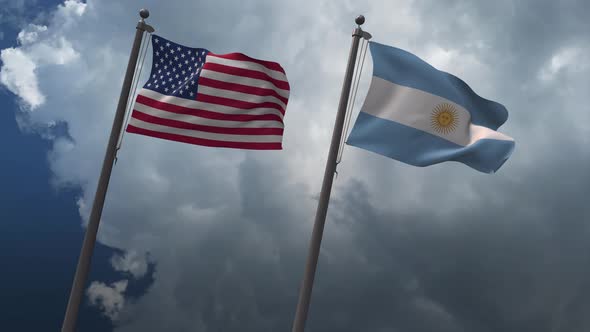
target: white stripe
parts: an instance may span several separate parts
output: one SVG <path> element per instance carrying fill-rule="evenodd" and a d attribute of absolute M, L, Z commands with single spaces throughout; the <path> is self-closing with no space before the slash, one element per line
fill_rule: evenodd
<path fill-rule="evenodd" d="M 209 70 L 203 69 L 200 76 L 226 82 L 240 84 L 249 86 L 262 88 L 271 89 L 277 92 L 281 96 L 285 98 L 289 98 L 289 90 L 281 89 L 269 81 L 246 77 L 222 73 Z"/>
<path fill-rule="evenodd" d="M 281 142 L 282 136 L 278 135 L 234 135 L 213 133 L 184 129 L 180 129 L 146 122 L 130 117 L 129 124 L 136 127 L 152 131 L 185 136 L 219 141 L 236 142 L 270 143 L 275 142 Z"/>
<path fill-rule="evenodd" d="M 277 121 L 233 121 L 209 119 L 191 115 L 174 113 L 161 110 L 139 103 L 135 103 L 134 110 L 160 118 L 174 120 L 189 123 L 216 127 L 233 128 L 284 128 L 283 124 Z"/>
<path fill-rule="evenodd" d="M 286 75 L 281 72 L 268 68 L 258 63 L 248 61 L 244 60 L 235 60 L 223 58 L 214 55 L 208 54 L 206 57 L 206 63 L 215 63 L 228 66 L 239 68 L 247 69 L 256 71 L 261 72 L 277 80 L 288 82 Z"/>
<path fill-rule="evenodd" d="M 416 89 L 396 84 L 374 76 L 371 83 L 368 93 L 361 111 L 383 119 L 397 122 L 429 133 L 463 146 L 469 145 L 480 139 L 514 140 L 512 138 L 486 127 L 472 124 L 470 113 L 463 107 L 447 99 Z M 443 103 L 447 103 L 453 105 L 457 115 L 456 119 L 457 123 L 456 129 L 447 134 L 439 132 L 432 127 L 432 115 L 435 107 Z"/>
<path fill-rule="evenodd" d="M 277 104 L 285 111 L 286 105 L 282 101 L 277 98 L 273 96 L 261 96 L 229 90 L 215 88 L 207 86 L 201 85 L 198 88 L 198 94 L 203 94 L 220 97 L 226 98 L 253 103 L 271 102 Z"/>
<path fill-rule="evenodd" d="M 274 114 L 283 119 L 283 115 L 279 110 L 271 108 L 238 109 L 238 108 L 227 106 L 214 104 L 172 96 L 161 94 L 155 91 L 148 89 L 141 89 L 139 94 L 154 100 L 192 109 L 197 109 L 210 111 L 219 113 L 228 114 L 262 115 L 267 114 Z"/>

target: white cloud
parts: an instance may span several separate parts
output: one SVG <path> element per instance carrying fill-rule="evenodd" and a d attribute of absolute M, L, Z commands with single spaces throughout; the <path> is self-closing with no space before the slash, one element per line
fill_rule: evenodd
<path fill-rule="evenodd" d="M 126 280 L 120 280 L 122 281 L 115 282 L 109 286 L 101 282 L 92 282 L 86 292 L 91 305 L 98 307 L 103 314 L 113 320 L 116 320 L 120 312 L 124 307 L 125 304 L 124 293 L 127 287 L 128 281 Z"/>
<path fill-rule="evenodd" d="M 19 49 L 12 48 L 4 49 L 0 52 L 0 58 L 3 63 L 2 69 L 0 71 L 0 82 L 12 92 L 17 95 L 33 110 L 45 102 L 45 96 L 39 90 L 37 77 L 35 71 L 37 67 L 36 63 L 32 60 L 28 54 Z"/>
<path fill-rule="evenodd" d="M 47 31 L 47 26 L 43 26 L 32 24 L 31 23 L 28 27 L 22 30 L 18 33 L 17 39 L 20 44 L 23 45 L 31 44 L 37 41 L 38 38 L 40 33 Z"/>
<path fill-rule="evenodd" d="M 138 253 L 134 251 L 129 251 L 122 255 L 115 254 L 111 259 L 111 263 L 113 267 L 116 271 L 128 272 L 132 274 L 135 278 L 139 278 L 143 277 L 146 273 L 148 268 L 148 264 L 147 257 Z"/>
<path fill-rule="evenodd" d="M 0 54 L 3 65 L 0 71 L 0 82 L 23 100 L 25 109 L 34 110 L 43 104 L 46 98 L 39 85 L 37 75 L 38 71 L 57 65 L 66 65 L 77 59 L 78 54 L 71 44 L 63 35 L 63 30 L 67 28 L 73 18 L 82 15 L 86 5 L 77 1 L 67 0 L 64 6 L 60 5 L 52 20 L 51 31 L 45 26 L 30 24 L 18 34 L 17 39 L 20 43 L 20 47 L 3 49 Z"/>
<path fill-rule="evenodd" d="M 81 1 L 77 0 L 67 0 L 62 4 L 58 8 L 57 16 L 65 17 L 69 17 L 82 16 L 85 12 L 87 5 Z"/>
<path fill-rule="evenodd" d="M 561 49 L 556 51 L 543 67 L 539 70 L 538 77 L 543 81 L 548 81 L 554 78 L 560 72 L 567 69 L 578 72 L 582 72 L 590 66 L 585 60 L 585 56 L 588 52 L 588 48 L 584 48 L 579 45 L 575 45 L 573 46 L 564 47 Z"/>

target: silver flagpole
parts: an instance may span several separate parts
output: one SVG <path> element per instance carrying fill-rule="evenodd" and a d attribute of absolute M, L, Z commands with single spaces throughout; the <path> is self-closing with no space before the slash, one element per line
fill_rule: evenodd
<path fill-rule="evenodd" d="M 362 30 L 360 26 L 365 22 L 364 16 L 360 15 L 355 20 L 357 27 L 354 31 L 352 36 L 353 38 L 337 113 L 323 181 L 312 234 L 304 275 L 300 291 L 292 332 L 304 332 L 304 329 L 309 307 L 315 273 L 318 260 L 330 195 L 337 164 L 337 157 L 343 129 L 355 64 L 359 43 L 361 37 L 369 39 L 370 35 Z"/>
<path fill-rule="evenodd" d="M 139 13 L 141 18 L 136 27 L 136 32 L 121 92 L 110 135 L 90 216 L 83 243 L 63 323 L 61 332 L 74 332 L 75 327 L 81 301 L 84 293 L 84 289 L 88 276 L 90 268 L 92 255 L 96 240 L 100 220 L 109 183 L 111 173 L 116 155 L 116 147 L 124 121 L 125 113 L 137 62 L 142 39 L 145 31 L 150 32 L 154 32 L 153 28 L 143 21 L 149 17 L 149 11 L 143 8 Z"/>

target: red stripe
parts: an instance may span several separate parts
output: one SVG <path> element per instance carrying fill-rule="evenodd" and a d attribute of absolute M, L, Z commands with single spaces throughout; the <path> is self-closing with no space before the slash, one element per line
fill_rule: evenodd
<path fill-rule="evenodd" d="M 283 128 L 230 128 L 210 126 L 189 123 L 177 120 L 161 118 L 154 116 L 135 110 L 132 111 L 132 117 L 149 123 L 171 127 L 175 128 L 191 130 L 214 133 L 236 135 L 283 135 Z"/>
<path fill-rule="evenodd" d="M 209 70 L 219 72 L 236 76 L 240 76 L 245 77 L 263 80 L 270 82 L 277 87 L 284 90 L 289 90 L 290 88 L 288 81 L 277 80 L 266 74 L 258 71 L 248 69 L 233 67 L 215 63 L 205 62 L 202 68 L 204 70 Z M 200 76 L 203 77 L 203 74 Z"/>
<path fill-rule="evenodd" d="M 270 108 L 275 109 L 279 111 L 284 115 L 285 111 L 281 105 L 271 102 L 254 103 L 227 98 L 198 93 L 196 100 L 202 102 L 210 103 L 237 108 L 245 110 L 247 109 L 266 108 Z"/>
<path fill-rule="evenodd" d="M 181 142 L 198 145 L 213 147 L 220 147 L 241 149 L 262 150 L 282 150 L 282 142 L 267 143 L 249 142 L 236 142 L 220 141 L 197 138 L 174 134 L 165 133 L 139 128 L 129 124 L 126 130 L 127 132 L 149 136 L 162 139 Z"/>
<path fill-rule="evenodd" d="M 274 62 L 261 60 L 252 58 L 246 55 L 241 53 L 219 54 L 208 53 L 207 55 L 222 58 L 234 60 L 254 62 L 262 65 L 269 69 L 277 71 L 285 74 L 284 69 L 278 63 Z"/>
<path fill-rule="evenodd" d="M 275 90 L 263 88 L 254 87 L 240 84 L 221 81 L 205 77 L 200 77 L 198 81 L 199 85 L 205 86 L 244 93 L 260 96 L 272 96 L 278 99 L 287 105 L 288 99 L 278 94 Z"/>
<path fill-rule="evenodd" d="M 281 117 L 275 114 L 264 114 L 260 115 L 244 114 L 228 114 L 199 109 L 194 109 L 158 101 L 142 95 L 138 94 L 136 101 L 141 104 L 165 111 L 180 114 L 185 114 L 210 119 L 232 121 L 240 121 L 244 122 L 251 121 L 275 121 L 283 123 Z"/>

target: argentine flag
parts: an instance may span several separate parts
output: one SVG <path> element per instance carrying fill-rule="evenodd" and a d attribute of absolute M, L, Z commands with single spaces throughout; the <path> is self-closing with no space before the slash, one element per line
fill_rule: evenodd
<path fill-rule="evenodd" d="M 448 161 L 460 162 L 482 172 L 493 173 L 499 169 L 512 153 L 515 143 L 513 139 L 496 131 L 508 119 L 508 113 L 505 107 L 500 104 L 480 97 L 462 80 L 450 74 L 436 69 L 416 56 L 400 49 L 370 41 L 370 49 L 374 66 L 372 79 L 366 99 L 347 141 L 347 144 L 368 150 L 414 166 L 426 166 Z"/>

